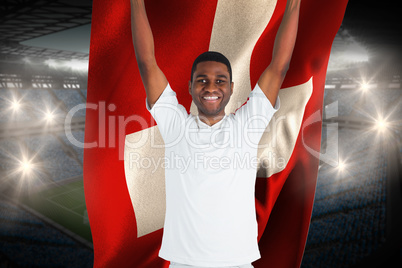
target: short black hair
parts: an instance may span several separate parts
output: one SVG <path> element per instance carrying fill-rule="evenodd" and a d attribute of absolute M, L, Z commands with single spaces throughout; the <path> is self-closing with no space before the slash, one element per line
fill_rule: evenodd
<path fill-rule="evenodd" d="M 192 66 L 191 75 L 191 82 L 193 79 L 193 75 L 196 69 L 198 63 L 208 61 L 213 61 L 222 63 L 226 65 L 230 76 L 230 82 L 232 82 L 232 72 L 231 65 L 228 59 L 221 53 L 214 51 L 208 51 L 199 55 L 194 61 Z"/>

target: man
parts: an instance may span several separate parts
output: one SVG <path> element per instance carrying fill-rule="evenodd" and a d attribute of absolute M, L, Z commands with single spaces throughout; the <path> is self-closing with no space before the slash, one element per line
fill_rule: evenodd
<path fill-rule="evenodd" d="M 131 0 L 132 24 L 132 35 L 136 58 L 147 96 L 146 100 L 147 108 L 155 119 L 165 143 L 165 155 L 176 161 L 180 160 L 187 165 L 168 165 L 165 170 L 166 190 L 166 212 L 163 237 L 159 256 L 171 262 L 170 267 L 253 267 L 250 263 L 260 258 L 257 237 L 257 225 L 254 198 L 257 146 L 262 135 L 274 113 L 280 108 L 278 93 L 287 71 L 295 43 L 300 5 L 300 0 L 288 0 L 285 12 L 275 40 L 272 60 L 260 77 L 246 104 L 237 110 L 235 114 L 225 115 L 225 108 L 233 91 L 234 86 L 230 64 L 227 58 L 218 52 L 204 52 L 194 61 L 189 84 L 189 91 L 198 110 L 198 115 L 189 115 L 183 106 L 178 103 L 175 92 L 171 89 L 167 79 L 158 66 L 155 58 L 153 38 L 147 17 L 143 0 Z"/>

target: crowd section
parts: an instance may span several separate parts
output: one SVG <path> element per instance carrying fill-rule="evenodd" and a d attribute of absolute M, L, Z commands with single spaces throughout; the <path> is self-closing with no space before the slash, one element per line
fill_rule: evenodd
<path fill-rule="evenodd" d="M 18 139 L 0 139 L 0 171 L 4 182 L 18 184 L 21 190 L 25 192 L 29 192 L 35 188 L 42 188 L 49 184 L 56 182 L 60 182 L 66 179 L 75 178 L 82 178 L 83 170 L 83 147 L 72 144 L 65 133 L 53 134 L 48 133 L 38 136 L 29 136 Z M 72 137 L 69 138 L 82 144 L 84 139 L 84 130 L 71 131 Z M 23 166 L 29 164 L 28 167 Z"/>
<path fill-rule="evenodd" d="M 83 163 L 83 150 L 84 150 L 83 146 L 80 145 L 84 143 L 84 130 L 79 130 L 75 131 L 71 131 L 72 137 L 66 137 L 68 136 L 64 133 L 60 133 L 57 135 L 64 143 L 68 145 L 70 144 L 73 146 L 72 147 L 76 153 L 80 162 Z"/>
<path fill-rule="evenodd" d="M 87 91 L 86 89 L 63 89 L 41 88 L 22 89 L 18 88 L 2 88 L 0 91 L 0 124 L 6 124 L 12 122 L 36 122 L 47 121 L 47 123 L 52 123 L 52 121 L 64 122 L 67 113 L 72 109 L 78 105 L 85 103 L 86 99 Z M 73 114 L 73 118 L 85 117 L 85 109 L 77 109 L 76 113 Z M 48 118 L 50 114 L 52 118 Z"/>
<path fill-rule="evenodd" d="M 75 90 L 55 89 L 54 88 L 54 92 L 57 97 L 64 102 L 68 111 L 72 110 L 73 108 L 82 103 L 82 97 L 85 95 L 79 95 L 81 94 L 77 91 Z M 84 117 L 85 115 L 85 109 L 79 109 L 75 114 L 74 112 L 74 116 L 79 117 Z"/>
<path fill-rule="evenodd" d="M 0 259 L 10 267 L 92 267 L 93 263 L 93 253 L 91 249 L 84 246 L 77 242 L 67 235 L 51 226 L 23 209 L 18 205 L 11 202 L 3 198 L 0 198 L 0 255 L 4 256 Z"/>
<path fill-rule="evenodd" d="M 388 171 L 387 166 L 387 153 L 382 146 L 373 143 L 372 139 L 363 139 L 364 135 L 358 130 L 341 129 L 339 135 L 340 152 L 348 152 L 347 156 L 349 160 L 342 170 L 324 163 L 320 168 L 317 183 L 316 192 L 312 216 L 302 267 L 353 267 L 381 247 L 386 240 L 387 182 Z"/>
<path fill-rule="evenodd" d="M 30 137 L 24 139 L 31 152 L 37 152 L 37 156 L 45 167 L 49 174 L 51 179 L 55 181 L 59 181 L 64 179 L 78 176 L 82 175 L 82 166 L 75 158 L 79 159 L 78 154 L 74 154 L 75 150 L 73 151 L 67 150 L 70 148 L 74 148 L 70 145 L 64 144 L 53 135 L 45 134 L 46 135 Z"/>
<path fill-rule="evenodd" d="M 353 79 L 329 79 L 324 94 L 324 105 L 328 105 L 336 102 L 337 112 L 337 116 L 344 117 L 344 116 L 353 117 L 359 119 L 374 120 L 378 119 L 379 116 L 386 117 L 390 120 L 399 120 L 398 116 L 402 113 L 402 91 L 400 88 L 400 76 L 395 76 L 392 81 L 384 82 L 374 82 L 365 84 L 360 81 L 357 81 Z"/>

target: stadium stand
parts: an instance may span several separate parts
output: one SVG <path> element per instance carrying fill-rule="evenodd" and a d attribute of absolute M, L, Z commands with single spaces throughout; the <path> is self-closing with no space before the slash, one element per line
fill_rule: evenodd
<path fill-rule="evenodd" d="M 7 199 L 0 197 L 0 221 L 1 225 L 0 234 L 0 254 L 8 257 L 0 262 L 1 267 L 92 267 L 93 257 L 91 250 L 75 241 L 70 237 L 64 234 Z M 7 266 L 2 265 L 7 263 Z"/>
<path fill-rule="evenodd" d="M 68 152 L 53 135 L 44 135 L 40 136 L 26 138 L 26 142 L 30 148 L 34 151 L 38 153 L 42 160 L 45 164 L 47 169 L 50 173 L 52 178 L 57 181 L 81 175 L 82 173 L 82 165 L 81 165 L 68 156 Z"/>
<path fill-rule="evenodd" d="M 312 217 L 302 267 L 391 267 L 388 259 L 393 258 L 394 263 L 400 264 L 400 244 L 401 234 L 400 229 L 402 205 L 401 197 L 398 153 L 396 149 L 394 140 L 378 139 L 372 129 L 368 132 L 367 128 L 357 129 L 340 128 L 337 134 L 339 139 L 339 158 L 347 158 L 341 171 L 339 166 L 332 166 L 322 162 L 319 171 Z M 327 133 L 325 125 L 322 133 Z M 323 135 L 326 140 L 331 138 Z"/>
<path fill-rule="evenodd" d="M 77 90 L 65 89 L 54 89 L 53 91 L 58 98 L 64 102 L 67 107 L 67 110 L 70 110 L 76 106 L 86 101 L 85 95 L 81 95 L 81 91 Z M 80 109 L 74 115 L 74 116 L 81 117 L 85 117 L 85 109 Z"/>
<path fill-rule="evenodd" d="M 58 106 L 52 95 L 48 92 L 52 90 L 43 89 L 39 89 L 35 88 L 36 89 L 24 89 L 14 90 L 20 92 L 21 96 L 21 102 L 25 104 L 24 111 L 28 112 L 37 120 L 43 119 L 46 113 L 50 112 L 56 115 L 60 115 L 63 114 L 62 110 Z"/>
<path fill-rule="evenodd" d="M 330 91 L 325 97 L 326 102 L 330 103 L 335 102 L 337 101 L 339 106 L 338 105 L 339 116 L 345 116 L 349 115 L 352 111 L 359 97 L 355 90 L 351 89 L 346 89 L 342 90 L 328 90 L 326 91 Z"/>
<path fill-rule="evenodd" d="M 74 140 L 70 141 L 66 134 L 65 133 L 61 133 L 57 135 L 63 140 L 65 144 L 70 144 L 73 146 L 70 147 L 74 149 L 81 164 L 83 164 L 83 147 L 81 146 L 80 145 L 84 143 L 84 131 L 82 130 L 78 130 L 76 131 L 72 131 L 72 135 Z M 76 145 L 79 145 L 77 146 L 74 145 L 76 142 L 80 142 Z"/>
<path fill-rule="evenodd" d="M 83 94 L 86 100 L 87 96 L 87 89 L 81 89 L 81 91 Z"/>
<path fill-rule="evenodd" d="M 12 121 L 12 122 L 27 121 L 34 119 L 34 116 L 26 111 L 25 109 L 20 112 L 16 112 L 17 106 L 23 106 L 23 102 L 18 102 L 19 98 L 15 89 L 10 89 L 6 88 L 1 90 L 0 91 L 0 124 Z"/>

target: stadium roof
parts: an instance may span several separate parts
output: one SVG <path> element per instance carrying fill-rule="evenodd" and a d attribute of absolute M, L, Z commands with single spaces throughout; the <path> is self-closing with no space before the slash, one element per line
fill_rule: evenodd
<path fill-rule="evenodd" d="M 92 1 L 84 0 L 59 0 L 55 1 L 51 0 L 3 0 L 0 11 L 0 41 L 19 42 L 68 29 L 91 23 Z"/>
<path fill-rule="evenodd" d="M 63 59 L 79 59 L 88 60 L 89 30 L 88 26 L 91 21 L 92 5 L 92 1 L 88 0 L 26 0 L 5 0 L 0 7 L 0 53 L 1 59 L 15 59 L 27 57 Z M 88 48 L 79 48 L 71 49 L 71 38 L 67 48 L 63 42 L 63 37 L 67 34 L 69 38 L 75 37 L 75 44 L 82 44 Z M 81 43 L 82 38 L 87 38 L 88 42 Z M 48 47 L 50 46 L 58 43 L 57 47 Z M 53 35 L 53 39 L 45 38 Z M 43 44 L 48 44 L 44 47 L 43 48 Z M 54 40 L 60 40 L 55 43 Z"/>
<path fill-rule="evenodd" d="M 89 40 L 92 5 L 92 0 L 3 0 L 0 9 L 0 60 L 13 60 L 27 57 L 61 59 L 61 60 L 72 59 L 88 60 Z M 400 50 L 402 34 L 398 21 L 399 15 L 399 3 L 386 1 L 373 2 L 349 1 L 340 33 L 335 40 L 332 51 L 343 53 L 343 52 L 364 54 L 367 49 L 367 56 L 374 66 L 378 66 L 380 62 L 388 61 L 387 64 L 394 66 L 393 70 L 400 70 L 401 60 L 401 54 Z M 351 39 L 355 43 L 359 46 L 351 45 Z"/>

